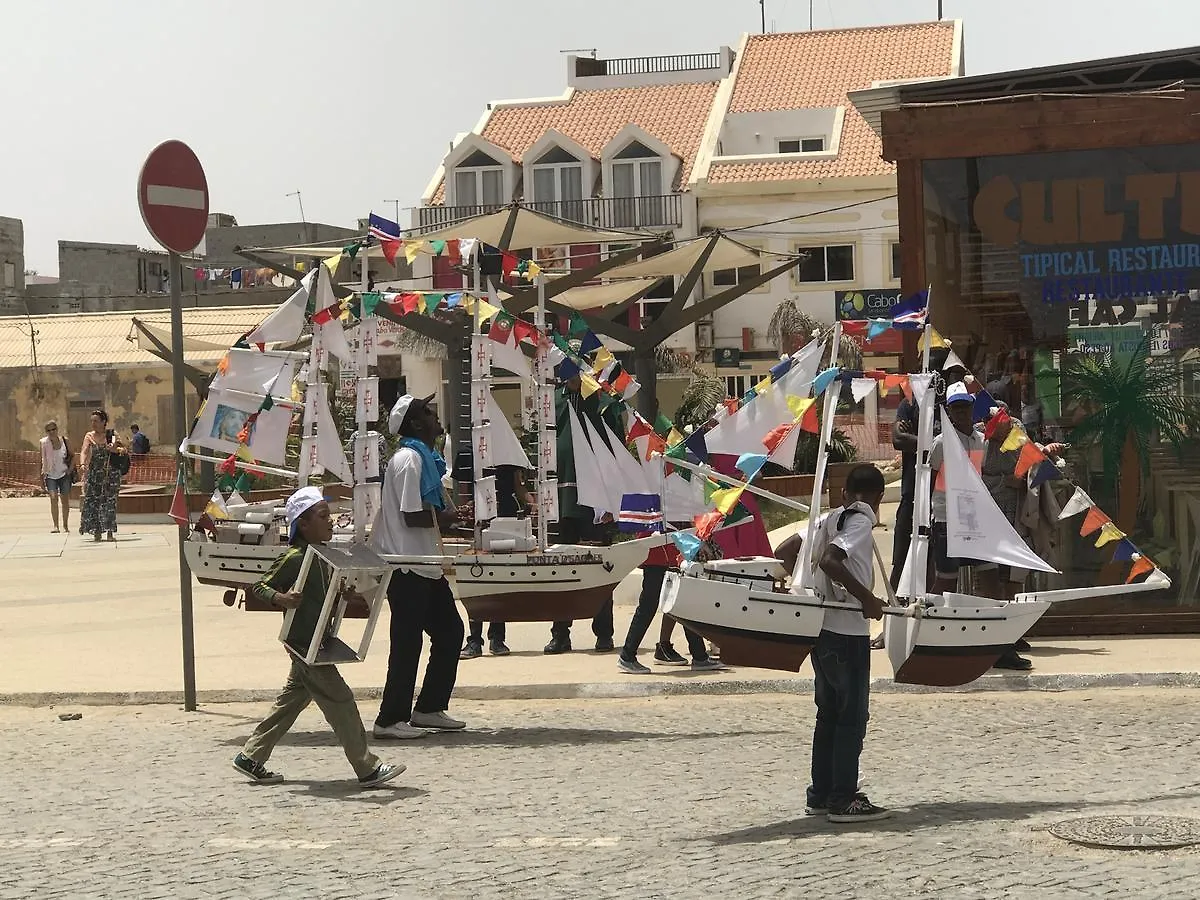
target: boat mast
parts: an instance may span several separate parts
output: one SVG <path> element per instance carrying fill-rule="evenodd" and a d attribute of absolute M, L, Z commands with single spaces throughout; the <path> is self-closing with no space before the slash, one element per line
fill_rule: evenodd
<path fill-rule="evenodd" d="M 471 257 L 474 301 L 472 305 L 472 337 L 467 351 L 472 353 L 471 370 L 472 382 L 477 377 L 484 378 L 483 370 L 474 351 L 475 345 L 479 340 L 481 328 L 481 312 L 479 307 L 481 299 L 481 265 L 479 256 L 482 242 L 475 241 L 472 246 Z M 473 503 L 475 507 L 474 524 L 474 547 L 478 550 L 482 549 L 482 527 L 478 505 Z M 473 488 L 483 477 L 482 465 L 473 458 L 472 467 L 473 475 L 472 482 Z M 472 456 L 474 457 L 473 427 L 471 433 Z M 453 468 L 453 459 L 447 462 Z M 475 493 L 473 489 L 472 501 L 475 501 Z"/>
<path fill-rule="evenodd" d="M 797 587 L 804 589 L 812 586 L 812 549 L 820 510 L 829 450 L 837 404 L 840 394 L 841 381 L 836 379 L 826 387 L 811 502 L 805 537 L 801 549 Z M 842 325 L 840 321 L 836 321 L 833 326 L 831 345 L 830 367 L 836 366 L 839 356 Z M 830 497 L 830 508 L 834 506 L 835 498 Z"/>
<path fill-rule="evenodd" d="M 367 379 L 369 372 L 366 336 L 368 317 L 363 303 L 358 330 L 357 351 L 355 355 L 356 383 L 356 439 L 353 450 L 356 456 L 351 466 L 351 471 L 354 481 L 352 487 L 353 509 L 365 511 L 367 504 L 366 499 L 372 487 L 366 481 L 360 482 L 355 474 L 371 440 L 375 440 L 369 433 L 369 425 L 363 393 L 369 383 Z M 355 543 L 365 543 L 367 523 L 365 515 L 353 516 L 354 530 L 353 539 Z M 369 275 L 368 254 L 364 252 L 361 259 L 361 273 L 360 298 L 367 293 L 369 286 Z M 387 462 L 381 458 L 377 463 L 382 467 Z"/>
<path fill-rule="evenodd" d="M 931 376 L 918 407 L 917 461 L 915 474 L 914 523 L 899 594 L 915 602 L 923 599 L 927 591 L 927 573 L 931 520 L 931 478 L 930 457 L 937 392 Z M 922 362 L 922 376 L 929 376 L 932 325 L 931 310 L 932 292 L 930 284 L 926 297 L 925 323 L 922 330 L 924 344 Z M 913 390 L 914 400 L 917 393 Z"/>
<path fill-rule="evenodd" d="M 548 483 L 549 473 L 544 441 L 555 438 L 554 404 L 552 396 L 549 405 L 549 417 L 545 416 L 547 404 L 541 402 L 545 384 L 544 377 L 547 364 L 548 344 L 546 322 L 545 273 L 539 272 L 535 277 L 537 296 L 537 309 L 536 324 L 537 332 L 534 372 L 534 391 L 539 403 L 538 440 L 538 486 L 537 493 L 538 515 L 538 549 L 544 552 L 548 544 L 548 517 L 549 507 L 544 486 Z"/>

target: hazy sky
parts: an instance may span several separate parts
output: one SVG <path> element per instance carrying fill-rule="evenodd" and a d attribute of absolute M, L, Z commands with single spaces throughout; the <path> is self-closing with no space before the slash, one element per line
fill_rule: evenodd
<path fill-rule="evenodd" d="M 24 220 L 27 267 L 55 274 L 58 239 L 151 244 L 136 207 L 136 178 L 147 152 L 164 139 L 179 138 L 192 145 L 206 168 L 214 211 L 231 212 L 241 224 L 297 220 L 295 190 L 301 190 L 307 220 L 350 226 L 372 209 L 392 216 L 394 198 L 413 207 L 453 136 L 472 127 L 489 100 L 561 94 L 565 87 L 565 49 L 596 48 L 601 57 L 711 51 L 761 27 L 758 0 L 447 0 L 38 0 L 0 0 L 4 26 L 0 42 L 0 214 Z M 1200 44 L 1200 3 L 1192 0 L 945 0 L 945 16 L 964 18 L 967 74 Z M 814 25 L 823 28 L 936 19 L 936 0 L 814 0 Z M 807 29 L 809 0 L 765 0 L 769 31 Z"/>

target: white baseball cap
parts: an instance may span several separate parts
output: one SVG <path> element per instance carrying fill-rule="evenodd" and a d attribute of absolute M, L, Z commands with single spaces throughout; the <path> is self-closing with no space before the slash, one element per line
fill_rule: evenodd
<path fill-rule="evenodd" d="M 424 398 L 417 398 L 410 394 L 405 394 L 398 398 L 390 412 L 388 422 L 389 432 L 394 435 L 398 434 L 405 420 L 410 409 L 414 403 L 424 405 L 428 405 L 433 399 L 434 395 L 430 395 Z"/>
<path fill-rule="evenodd" d="M 313 486 L 308 486 L 300 489 L 290 495 L 286 502 L 286 515 L 289 531 L 289 536 L 294 539 L 298 520 L 306 511 L 321 502 L 326 502 L 320 488 Z"/>
<path fill-rule="evenodd" d="M 959 402 L 964 402 L 973 403 L 974 399 L 963 382 L 956 382 L 948 387 L 945 402 L 947 406 Z"/>

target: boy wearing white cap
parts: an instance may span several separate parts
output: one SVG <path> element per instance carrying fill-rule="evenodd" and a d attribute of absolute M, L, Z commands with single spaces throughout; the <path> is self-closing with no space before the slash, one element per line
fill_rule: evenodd
<path fill-rule="evenodd" d="M 389 583 L 390 647 L 387 677 L 373 733 L 376 738 L 404 739 L 424 736 L 426 729 L 459 730 L 466 724 L 446 714 L 455 682 L 465 628 L 441 564 L 407 563 L 398 566 Z M 447 464 L 434 448 L 442 429 L 430 397 L 420 399 L 407 394 L 398 399 L 389 416 L 389 429 L 400 436 L 400 445 L 387 466 L 380 509 L 373 524 L 370 543 L 375 552 L 387 556 L 442 556 L 438 531 L 452 527 L 457 515 L 441 483 Z M 430 651 L 421 690 L 414 703 L 417 675 L 425 633 L 430 637 Z"/>
<path fill-rule="evenodd" d="M 973 560 L 948 557 L 947 532 L 947 503 L 945 477 L 942 471 L 943 459 L 943 440 L 958 438 L 977 472 L 981 470 L 986 444 L 983 434 L 975 429 L 973 420 L 974 398 L 961 381 L 947 387 L 945 402 L 948 416 L 953 427 L 950 433 L 944 431 L 933 438 L 930 455 L 930 464 L 934 478 L 931 506 L 932 517 L 931 540 L 935 569 L 934 594 L 957 591 L 959 567 L 978 564 Z"/>
<path fill-rule="evenodd" d="M 368 747 L 365 731 L 352 692 L 334 665 L 309 666 L 293 654 L 289 678 L 269 713 L 232 762 L 236 769 L 257 783 L 279 783 L 284 777 L 264 766 L 275 746 L 310 702 L 315 701 L 334 731 L 363 788 L 377 786 L 401 774 L 406 767 L 381 763 Z M 293 589 L 309 544 L 323 544 L 332 538 L 333 526 L 329 508 L 318 487 L 304 487 L 292 494 L 285 503 L 291 544 L 251 590 L 257 598 L 282 610 L 295 609 L 289 641 L 303 654 L 314 635 L 331 574 L 319 560 L 315 561 L 301 592 Z"/>

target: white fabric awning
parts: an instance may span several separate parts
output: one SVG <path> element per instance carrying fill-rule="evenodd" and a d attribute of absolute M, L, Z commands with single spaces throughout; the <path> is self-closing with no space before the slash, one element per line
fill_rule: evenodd
<path fill-rule="evenodd" d="M 684 276 L 693 268 L 709 242 L 706 238 L 691 241 L 665 253 L 618 267 L 609 271 L 607 275 L 614 278 Z M 762 259 L 762 254 L 722 235 L 702 269 L 706 272 L 759 264 Z"/>
<path fill-rule="evenodd" d="M 569 289 L 549 300 L 575 310 L 595 309 L 623 302 L 654 285 L 660 278 L 641 278 L 594 285 L 586 285 Z M 501 291 L 500 298 L 505 301 L 511 298 L 511 294 Z"/>
<path fill-rule="evenodd" d="M 653 239 L 655 235 L 643 232 L 594 229 L 547 216 L 525 208 L 519 208 L 512 237 L 508 246 L 515 248 L 528 248 L 585 243 L 624 242 Z M 406 239 L 430 241 L 474 238 L 492 246 L 498 246 L 508 221 L 511 209 L 506 208 L 496 212 L 462 220 L 437 230 L 411 235 Z"/>

